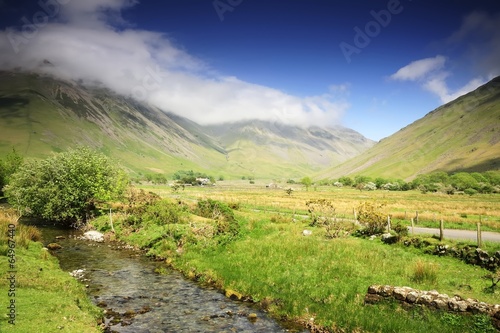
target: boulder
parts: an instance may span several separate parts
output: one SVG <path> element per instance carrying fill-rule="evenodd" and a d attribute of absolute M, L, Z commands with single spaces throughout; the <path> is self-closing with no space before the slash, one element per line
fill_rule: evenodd
<path fill-rule="evenodd" d="M 97 231 L 91 230 L 93 231 L 89 231 L 85 232 L 81 238 L 85 240 L 93 241 L 98 242 L 103 242 L 104 240 L 104 235 L 101 233 Z"/>
<path fill-rule="evenodd" d="M 47 248 L 50 250 L 55 250 L 60 249 L 63 247 L 60 244 L 56 243 L 51 243 L 47 245 Z"/>
<path fill-rule="evenodd" d="M 304 236 L 308 236 L 312 235 L 312 231 L 310 230 L 305 229 L 304 231 L 303 229 L 302 235 Z"/>

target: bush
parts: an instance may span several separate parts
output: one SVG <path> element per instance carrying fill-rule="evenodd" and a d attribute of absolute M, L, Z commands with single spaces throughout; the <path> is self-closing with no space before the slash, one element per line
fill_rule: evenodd
<path fill-rule="evenodd" d="M 41 161 L 31 161 L 22 165 L 16 173 L 11 177 L 10 184 L 4 188 L 10 204 L 18 210 L 21 215 L 26 215 L 62 223 L 86 222 L 94 212 L 97 204 L 111 200 L 121 196 L 128 184 L 128 176 L 103 155 L 87 148 L 81 148 L 56 155 Z"/>
<path fill-rule="evenodd" d="M 149 222 L 158 225 L 173 224 L 177 224 L 185 222 L 182 217 L 182 211 L 179 206 L 180 205 L 164 200 L 155 202 L 153 205 L 148 206 L 145 212 L 140 218 L 145 222 Z"/>
<path fill-rule="evenodd" d="M 364 224 L 364 229 L 360 232 L 365 235 L 373 235 L 380 234 L 384 232 L 387 224 L 387 216 L 381 211 L 382 205 L 377 205 L 365 202 L 358 207 L 358 219 L 360 223 Z"/>
<path fill-rule="evenodd" d="M 367 182 L 369 183 L 364 184 L 363 189 L 368 191 L 372 191 L 377 189 L 377 188 L 376 184 L 372 182 Z"/>
<path fill-rule="evenodd" d="M 409 235 L 408 227 L 398 222 L 392 228 L 394 232 L 398 235 L 398 238 L 405 237 Z"/>
<path fill-rule="evenodd" d="M 11 153 L 8 153 L 4 159 L 0 160 L 0 196 L 4 195 L 3 190 L 4 186 L 8 184 L 10 178 L 20 167 L 23 163 L 23 158 L 13 149 Z"/>
<path fill-rule="evenodd" d="M 464 193 L 469 195 L 471 196 L 478 193 L 478 191 L 472 188 L 468 188 L 464 190 Z"/>
<path fill-rule="evenodd" d="M 344 185 L 345 186 L 349 186 L 353 185 L 354 182 L 353 181 L 350 177 L 346 176 L 345 176 L 338 178 L 338 182 Z"/>
<path fill-rule="evenodd" d="M 310 217 L 310 226 L 325 226 L 335 215 L 335 209 L 332 202 L 328 200 L 324 199 L 318 199 L 316 200 L 308 200 L 306 203 Z"/>
<path fill-rule="evenodd" d="M 232 209 L 226 204 L 222 202 L 210 199 L 198 201 L 196 213 L 201 216 L 212 219 L 216 221 L 217 227 L 216 234 L 220 235 L 224 234 L 230 236 L 235 236 L 239 234 L 240 228 L 239 224 L 235 217 Z"/>
<path fill-rule="evenodd" d="M 339 238 L 346 237 L 350 235 L 355 231 L 357 230 L 357 226 L 352 222 L 348 221 L 336 221 L 336 219 L 334 219 L 329 221 L 325 224 L 326 236 L 326 237 L 331 238 Z"/>

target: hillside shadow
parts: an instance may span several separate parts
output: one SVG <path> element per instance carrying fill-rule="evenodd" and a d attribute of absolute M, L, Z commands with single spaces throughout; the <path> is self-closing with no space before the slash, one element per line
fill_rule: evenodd
<path fill-rule="evenodd" d="M 487 160 L 472 166 L 460 168 L 454 167 L 456 168 L 451 168 L 449 169 L 445 167 L 444 169 L 449 170 L 450 173 L 463 172 L 483 172 L 493 170 L 499 170 L 500 168 L 500 158 L 494 158 Z M 455 159 L 446 164 L 448 165 L 455 165 L 461 161 L 464 161 L 464 159 Z"/>
<path fill-rule="evenodd" d="M 4 97 L 0 97 L 0 108 L 10 108 L 17 107 L 15 108 L 23 107 L 29 104 L 29 99 L 23 98 Z"/>

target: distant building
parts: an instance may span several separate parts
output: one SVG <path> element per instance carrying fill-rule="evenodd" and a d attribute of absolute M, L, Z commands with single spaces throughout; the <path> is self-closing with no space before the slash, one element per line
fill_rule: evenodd
<path fill-rule="evenodd" d="M 202 186 L 205 185 L 207 185 L 211 183 L 210 179 L 208 178 L 196 178 L 197 183 Z"/>

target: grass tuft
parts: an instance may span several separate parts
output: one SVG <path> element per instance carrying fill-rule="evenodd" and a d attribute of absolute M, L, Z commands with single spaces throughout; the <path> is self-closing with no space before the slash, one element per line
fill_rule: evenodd
<path fill-rule="evenodd" d="M 438 277 L 438 265 L 433 263 L 429 263 L 422 260 L 418 259 L 416 263 L 414 264 L 413 269 L 413 273 L 411 277 L 411 280 L 419 284 L 423 283 L 436 284 Z"/>

